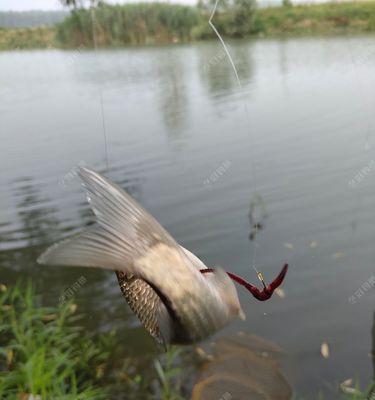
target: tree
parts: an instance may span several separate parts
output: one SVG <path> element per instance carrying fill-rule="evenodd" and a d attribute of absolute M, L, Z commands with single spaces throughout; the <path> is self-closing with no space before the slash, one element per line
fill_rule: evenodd
<path fill-rule="evenodd" d="M 255 31 L 256 0 L 220 0 L 217 5 L 215 19 L 218 30 L 225 35 L 240 37 L 245 36 Z M 211 12 L 217 0 L 199 0 L 198 6 L 207 13 Z"/>
<path fill-rule="evenodd" d="M 82 8 L 91 7 L 95 7 L 104 3 L 104 1 L 100 0 L 60 0 L 60 1 L 62 4 L 64 6 L 75 9 Z"/>
<path fill-rule="evenodd" d="M 251 33 L 252 29 L 253 29 L 254 19 L 256 8 L 256 2 L 251 0 L 233 0 L 231 6 L 233 9 L 233 21 L 237 35 L 242 36 Z"/>
<path fill-rule="evenodd" d="M 282 5 L 285 7 L 292 7 L 293 5 L 291 0 L 282 0 Z"/>

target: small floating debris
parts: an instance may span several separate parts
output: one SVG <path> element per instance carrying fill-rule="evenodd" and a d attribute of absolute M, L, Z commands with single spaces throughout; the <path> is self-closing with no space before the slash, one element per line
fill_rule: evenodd
<path fill-rule="evenodd" d="M 332 255 L 333 260 L 334 259 L 339 259 L 344 257 L 344 253 L 340 251 L 337 252 Z"/>
<path fill-rule="evenodd" d="M 291 243 L 284 243 L 284 247 L 285 247 L 290 250 L 294 250 L 294 245 Z"/>
<path fill-rule="evenodd" d="M 4 284 L 0 284 L 0 292 L 5 293 L 7 290 L 7 286 Z"/>
<path fill-rule="evenodd" d="M 329 346 L 327 342 L 323 342 L 321 346 L 321 355 L 326 359 L 328 359 L 330 356 L 330 351 Z"/>
<path fill-rule="evenodd" d="M 353 384 L 353 380 L 354 379 L 350 378 L 348 379 L 347 379 L 340 384 L 340 386 L 347 387 L 352 386 Z"/>
<path fill-rule="evenodd" d="M 360 394 L 360 393 L 358 390 L 353 387 L 353 379 L 349 378 L 342 382 L 339 386 L 341 391 L 346 394 L 355 394 L 353 395 Z"/>
<path fill-rule="evenodd" d="M 49 314 L 43 315 L 42 320 L 45 322 L 49 322 L 55 320 L 57 318 L 57 314 L 53 313 L 54 314 Z"/>
<path fill-rule="evenodd" d="M 286 298 L 285 297 L 285 293 L 284 289 L 283 289 L 279 287 L 280 288 L 276 288 L 275 291 L 276 295 L 282 299 Z"/>
<path fill-rule="evenodd" d="M 75 313 L 78 307 L 77 304 L 74 303 L 70 305 L 69 308 L 69 309 L 71 313 Z"/>
<path fill-rule="evenodd" d="M 317 241 L 313 240 L 315 241 L 311 241 L 310 244 L 310 248 L 314 249 L 315 248 L 317 247 Z"/>
<path fill-rule="evenodd" d="M 207 354 L 201 347 L 196 347 L 195 350 L 196 353 L 199 358 L 204 361 L 211 361 L 213 359 L 212 355 Z"/>

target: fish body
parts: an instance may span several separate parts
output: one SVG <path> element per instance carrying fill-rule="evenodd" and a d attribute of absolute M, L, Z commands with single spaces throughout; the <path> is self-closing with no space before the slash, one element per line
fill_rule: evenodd
<path fill-rule="evenodd" d="M 236 290 L 233 283 L 225 271 L 218 269 L 209 274 L 201 274 L 199 270 L 207 267 L 196 256 L 179 245 L 162 226 L 122 189 L 101 175 L 86 168 L 79 168 L 78 174 L 86 191 L 88 201 L 97 219 L 96 223 L 78 235 L 67 239 L 50 247 L 37 259 L 41 264 L 94 267 L 115 270 L 123 294 L 130 307 L 142 324 L 157 341 L 164 344 L 190 344 L 206 338 L 225 326 L 236 317 L 243 315 Z"/>

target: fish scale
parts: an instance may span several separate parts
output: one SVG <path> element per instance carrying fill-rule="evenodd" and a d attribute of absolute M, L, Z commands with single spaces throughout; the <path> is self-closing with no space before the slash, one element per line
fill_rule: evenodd
<path fill-rule="evenodd" d="M 162 341 L 156 313 L 160 305 L 160 298 L 147 282 L 130 274 L 120 271 L 116 271 L 117 278 L 123 295 L 128 304 L 131 309 L 137 316 L 144 327 L 158 342 Z"/>

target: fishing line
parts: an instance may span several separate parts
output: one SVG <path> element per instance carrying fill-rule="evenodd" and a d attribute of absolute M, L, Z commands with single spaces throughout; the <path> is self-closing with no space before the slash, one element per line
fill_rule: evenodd
<path fill-rule="evenodd" d="M 106 169 L 108 172 L 109 162 L 108 156 L 107 135 L 104 108 L 103 99 L 103 95 L 100 83 L 99 82 L 98 89 L 100 102 L 101 114 L 102 124 L 102 128 L 104 141 L 105 161 L 106 165 Z M 95 57 L 98 65 L 98 60 L 97 51 L 98 47 L 97 42 L 97 38 L 95 26 L 96 25 L 95 10 L 93 4 L 90 8 L 90 13 L 92 25 L 92 34 L 94 47 Z"/>
<path fill-rule="evenodd" d="M 214 7 L 211 14 L 208 22 L 218 38 L 224 49 L 235 75 L 240 94 L 244 96 L 244 92 L 242 84 L 235 64 L 227 46 L 224 41 L 222 37 L 216 28 L 212 21 L 217 9 L 218 4 L 220 0 L 216 0 Z M 254 142 L 254 138 L 252 133 L 250 134 L 251 146 L 251 170 L 253 186 L 253 190 L 256 195 L 257 192 L 257 179 L 255 161 Z M 265 287 L 264 279 L 262 275 L 256 267 L 257 249 L 258 245 L 257 240 L 258 229 L 258 225 L 256 223 L 255 227 L 254 244 L 254 248 L 252 256 L 252 267 L 256 273 L 259 279 Z M 242 100 L 244 107 L 247 125 L 250 126 L 250 120 L 249 113 L 246 100 L 243 96 Z"/>

